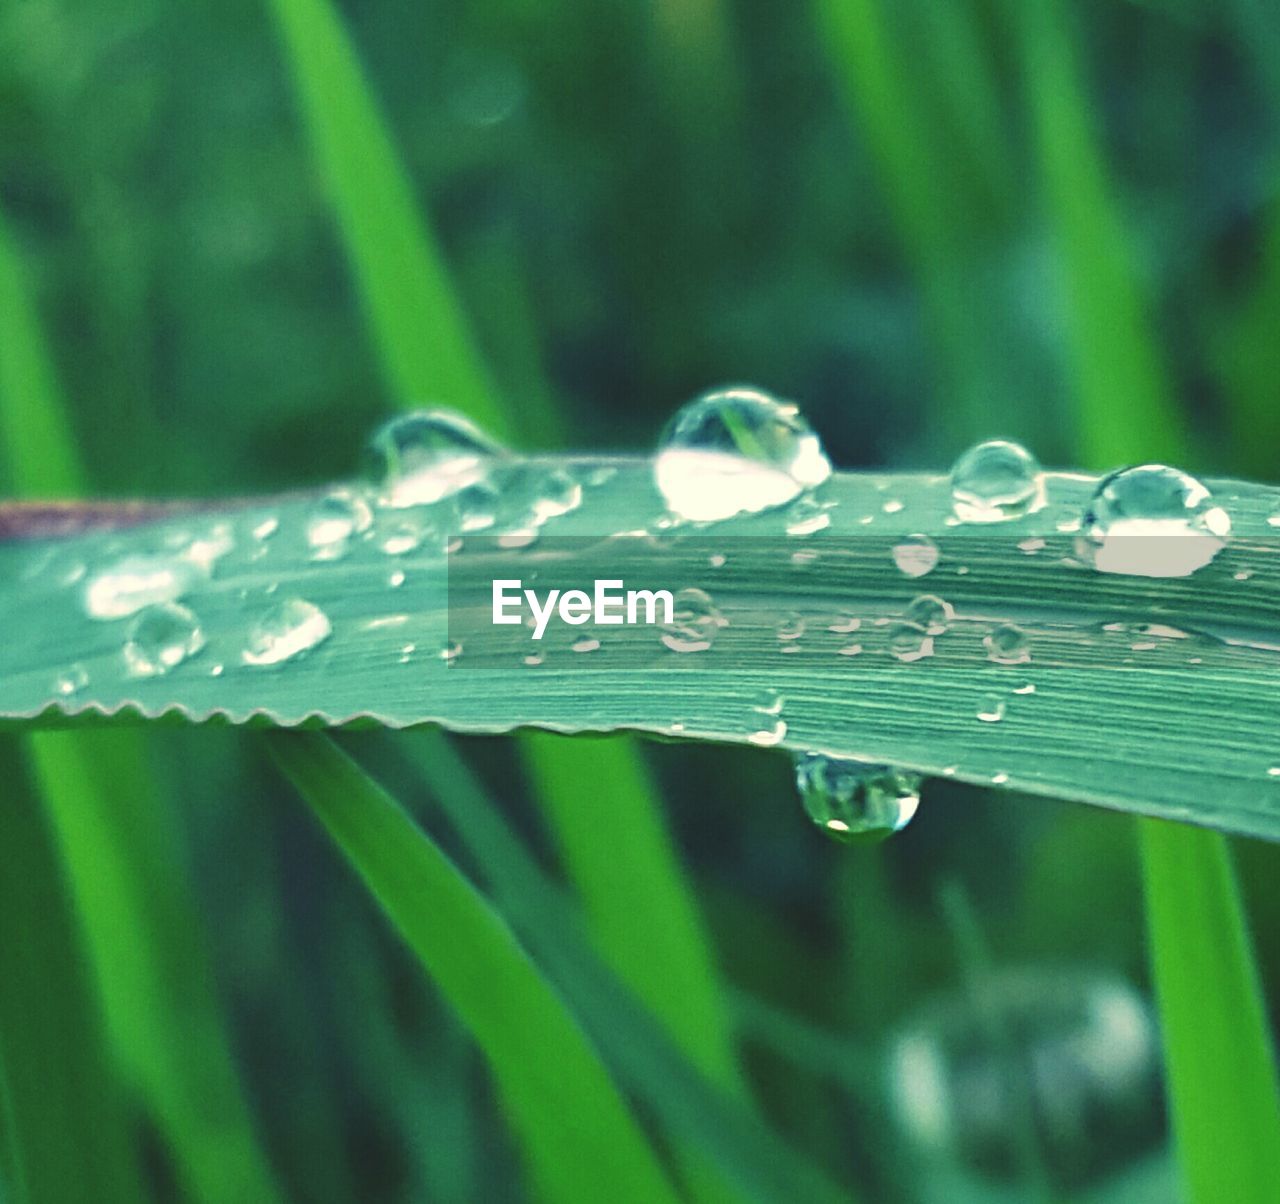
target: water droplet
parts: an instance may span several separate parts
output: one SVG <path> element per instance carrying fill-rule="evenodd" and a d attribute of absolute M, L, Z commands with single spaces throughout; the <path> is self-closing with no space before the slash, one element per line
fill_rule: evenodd
<path fill-rule="evenodd" d="M 687 653 L 704 651 L 710 648 L 719 630 L 726 622 L 708 594 L 697 588 L 679 590 L 674 597 L 673 622 L 662 626 L 661 640 L 672 652 Z"/>
<path fill-rule="evenodd" d="M 1047 541 L 1042 537 L 1029 537 L 1017 543 L 1018 548 L 1026 554 L 1032 555 L 1044 549 L 1047 545 Z"/>
<path fill-rule="evenodd" d="M 828 479 L 832 468 L 819 441 L 795 406 L 750 387 L 735 387 L 706 393 L 680 409 L 663 432 L 655 464 L 655 482 L 670 509 L 680 518 L 689 521 L 720 521 L 741 513 L 754 513 L 784 505 Z"/>
<path fill-rule="evenodd" d="M 535 652 L 526 655 L 522 658 L 523 662 L 526 666 L 535 667 L 541 665 L 544 661 L 544 654 Z"/>
<path fill-rule="evenodd" d="M 368 530 L 372 522 L 372 513 L 368 502 L 355 491 L 340 488 L 313 503 L 307 515 L 305 527 L 307 540 L 314 560 L 332 560 L 340 558 L 346 554 L 352 539 Z"/>
<path fill-rule="evenodd" d="M 838 649 L 838 655 L 845 656 L 855 656 L 863 653 L 863 646 L 861 643 L 853 642 Z"/>
<path fill-rule="evenodd" d="M 1087 509 L 1076 544 L 1077 554 L 1099 572 L 1162 578 L 1188 576 L 1209 563 L 1222 549 L 1231 526 L 1228 513 L 1214 502 L 1208 489 L 1194 478 L 1174 468 L 1160 465 L 1144 465 L 1111 474 L 1100 482 Z"/>
<path fill-rule="evenodd" d="M 398 508 L 429 505 L 486 481 L 496 464 L 506 457 L 504 450 L 463 416 L 445 409 L 426 409 L 395 417 L 377 430 L 370 441 L 367 456 L 371 478 L 378 484 L 381 504 Z"/>
<path fill-rule="evenodd" d="M 788 535 L 795 537 L 807 536 L 828 528 L 831 522 L 830 507 L 809 496 L 802 496 L 788 509 L 786 529 Z"/>
<path fill-rule="evenodd" d="M 765 688 L 758 693 L 752 705 L 752 709 L 758 714 L 773 716 L 781 714 L 786 701 L 780 692 L 772 688 Z"/>
<path fill-rule="evenodd" d="M 995 723 L 1002 721 L 1006 713 L 1006 701 L 998 694 L 986 694 L 979 704 L 976 714 L 977 719 L 984 722 Z"/>
<path fill-rule="evenodd" d="M 406 579 L 405 571 L 397 569 L 390 574 L 388 578 L 388 584 L 390 588 L 398 588 L 402 586 Z"/>
<path fill-rule="evenodd" d="M 128 672 L 134 676 L 144 677 L 163 675 L 204 648 L 205 639 L 196 615 L 188 608 L 170 601 L 149 606 L 139 612 L 130 626 L 124 649 L 124 657 Z"/>
<path fill-rule="evenodd" d="M 785 643 L 799 640 L 806 632 L 806 620 L 801 614 L 793 612 L 784 616 L 776 624 L 775 633 L 778 640 Z"/>
<path fill-rule="evenodd" d="M 892 549 L 894 562 L 899 571 L 910 577 L 918 577 L 926 575 L 934 569 L 938 562 L 939 556 L 938 547 L 927 534 L 913 534 L 899 541 Z"/>
<path fill-rule="evenodd" d="M 720 553 L 714 553 L 709 556 L 708 561 L 709 567 L 718 568 L 722 567 L 727 563 L 727 559 L 725 555 Z"/>
<path fill-rule="evenodd" d="M 934 655 L 934 641 L 922 625 L 912 622 L 894 622 L 889 625 L 887 630 L 888 648 L 891 655 L 900 661 L 909 663 Z"/>
<path fill-rule="evenodd" d="M 939 635 L 946 631 L 954 616 L 953 609 L 950 604 L 935 595 L 928 594 L 917 597 L 909 604 L 903 615 L 908 622 L 918 624 L 928 635 Z"/>
<path fill-rule="evenodd" d="M 96 572 L 86 582 L 83 595 L 84 609 L 90 618 L 101 620 L 119 619 L 136 613 L 147 606 L 175 601 L 191 588 L 197 576 L 197 570 L 191 563 L 180 557 L 141 554 L 127 556 Z"/>
<path fill-rule="evenodd" d="M 1012 694 L 1023 695 L 1030 695 L 1036 693 L 1037 689 L 1034 683 L 1024 683 L 1023 685 L 1016 687 L 1012 690 Z"/>
<path fill-rule="evenodd" d="M 576 653 L 588 653 L 598 650 L 601 646 L 600 640 L 592 637 L 582 637 L 574 642 L 571 646 L 571 650 Z"/>
<path fill-rule="evenodd" d="M 56 678 L 54 685 L 54 692 L 64 697 L 72 697 L 87 687 L 89 683 L 89 675 L 83 664 L 75 663 L 70 666 Z"/>
<path fill-rule="evenodd" d="M 993 440 L 978 444 L 962 454 L 953 467 L 951 475 L 952 503 L 956 516 L 966 523 L 993 523 L 1018 518 L 1042 508 L 1045 503 L 1044 477 L 1039 464 L 1033 455 L 1019 444 L 1004 440 Z"/>
<path fill-rule="evenodd" d="M 1273 765 L 1268 768 L 1267 771 L 1268 776 L 1275 778 L 1280 778 L 1280 765 Z"/>
<path fill-rule="evenodd" d="M 772 723 L 761 727 L 751 733 L 747 738 L 749 743 L 759 747 L 773 747 L 782 743 L 786 736 L 788 729 L 787 723 L 779 718 Z"/>
<path fill-rule="evenodd" d="M 841 612 L 826 629 L 835 634 L 848 634 L 858 630 L 861 626 L 861 619 L 851 614 Z"/>
<path fill-rule="evenodd" d="M 904 504 L 901 500 L 895 499 L 891 499 L 882 504 L 882 511 L 886 514 L 895 514 L 901 512 L 904 508 Z"/>
<path fill-rule="evenodd" d="M 902 829 L 915 815 L 919 802 L 920 775 L 890 766 L 870 764 L 808 752 L 796 758 L 796 782 L 806 812 L 814 823 L 832 838 L 848 843 L 882 839 Z"/>
<path fill-rule="evenodd" d="M 252 529 L 252 536 L 259 541 L 265 541 L 271 538 L 279 529 L 279 519 L 273 515 L 261 520 Z"/>
<path fill-rule="evenodd" d="M 310 651 L 329 637 L 332 629 L 329 619 L 321 609 L 312 603 L 295 596 L 275 603 L 251 627 L 241 658 L 245 665 L 267 667 L 282 664 Z"/>
<path fill-rule="evenodd" d="M 439 659 L 451 665 L 461 656 L 463 649 L 462 643 L 455 641 L 451 641 L 442 646 L 437 654 Z"/>
<path fill-rule="evenodd" d="M 801 549 L 792 553 L 790 557 L 790 562 L 794 567 L 803 569 L 808 568 L 817 562 L 818 558 L 818 551 L 811 549 Z"/>
<path fill-rule="evenodd" d="M 998 664 L 1013 665 L 1025 663 L 1031 659 L 1030 644 L 1025 632 L 1014 624 L 1000 624 L 984 637 L 984 643 L 990 660 Z"/>

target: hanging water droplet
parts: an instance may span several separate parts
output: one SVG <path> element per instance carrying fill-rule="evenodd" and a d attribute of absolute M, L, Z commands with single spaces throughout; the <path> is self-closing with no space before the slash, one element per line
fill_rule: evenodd
<path fill-rule="evenodd" d="M 85 584 L 83 598 L 85 612 L 91 619 L 112 620 L 129 616 L 148 606 L 177 600 L 191 588 L 197 577 L 196 567 L 181 557 L 139 554 L 127 556 L 94 573 Z"/>
<path fill-rule="evenodd" d="M 381 504 L 398 508 L 432 504 L 486 480 L 494 468 L 506 455 L 505 451 L 463 416 L 445 409 L 426 409 L 395 417 L 377 430 L 370 441 L 367 454 L 371 476 L 379 488 Z"/>
<path fill-rule="evenodd" d="M 305 524 L 306 537 L 314 560 L 337 560 L 347 553 L 352 539 L 368 530 L 372 522 L 372 513 L 368 502 L 356 492 L 348 489 L 339 489 L 316 501 L 309 510 Z"/>
<path fill-rule="evenodd" d="M 1014 624 L 1000 624 L 984 637 L 984 643 L 990 660 L 998 664 L 1013 665 L 1025 663 L 1031 659 L 1030 643 L 1025 632 Z"/>
<path fill-rule="evenodd" d="M 130 626 L 123 652 L 128 672 L 132 675 L 142 677 L 163 675 L 204 648 L 205 638 L 196 615 L 188 608 L 171 602 L 152 605 L 139 612 Z"/>
<path fill-rule="evenodd" d="M 54 685 L 54 692 L 61 696 L 69 698 L 80 692 L 88 686 L 90 679 L 87 671 L 81 663 L 73 663 L 56 678 Z"/>
<path fill-rule="evenodd" d="M 662 625 L 661 640 L 672 652 L 687 653 L 704 651 L 710 648 L 720 628 L 727 622 L 708 594 L 698 588 L 688 588 L 676 592 L 671 623 Z"/>
<path fill-rule="evenodd" d="M 923 659 L 934 654 L 934 641 L 922 625 L 912 622 L 894 622 L 889 625 L 887 630 L 888 648 L 891 655 L 900 661 L 909 663 Z"/>
<path fill-rule="evenodd" d="M 908 622 L 917 624 L 929 635 L 939 635 L 946 631 L 954 616 L 953 609 L 950 604 L 935 595 L 928 594 L 917 597 L 909 604 L 903 615 Z"/>
<path fill-rule="evenodd" d="M 951 474 L 952 503 L 956 516 L 966 523 L 990 523 L 1014 519 L 1039 510 L 1045 503 L 1044 475 L 1035 457 L 1019 444 L 1004 439 L 981 442 L 962 454 L 953 467 Z"/>
<path fill-rule="evenodd" d="M 1101 480 L 1085 513 L 1076 545 L 1077 553 L 1099 572 L 1162 578 L 1188 576 L 1211 562 L 1224 546 L 1231 527 L 1229 516 L 1200 481 L 1172 467 L 1149 464 L 1116 472 Z"/>
<path fill-rule="evenodd" d="M 1002 721 L 1006 713 L 1006 702 L 1000 695 L 992 693 L 985 695 L 979 704 L 976 714 L 976 718 L 983 722 L 994 723 Z"/>
<path fill-rule="evenodd" d="M 919 803 L 920 775 L 890 766 L 870 764 L 813 753 L 805 753 L 796 758 L 796 780 L 805 810 L 811 820 L 829 836 L 846 843 L 879 840 L 901 830 L 915 815 Z"/>
<path fill-rule="evenodd" d="M 319 607 L 301 598 L 291 597 L 279 601 L 269 608 L 251 627 L 241 657 L 242 663 L 252 666 L 269 667 L 287 662 L 313 649 L 329 637 L 332 629 L 329 619 Z"/>
<path fill-rule="evenodd" d="M 670 509 L 680 518 L 689 521 L 719 521 L 740 513 L 754 513 L 784 505 L 828 479 L 832 468 L 818 439 L 795 406 L 750 387 L 735 387 L 706 393 L 680 409 L 662 434 L 655 464 L 655 483 Z"/>
<path fill-rule="evenodd" d="M 892 552 L 894 562 L 899 571 L 910 577 L 918 577 L 926 575 L 934 569 L 939 559 L 939 549 L 931 538 L 924 534 L 913 534 L 902 539 L 893 547 Z"/>

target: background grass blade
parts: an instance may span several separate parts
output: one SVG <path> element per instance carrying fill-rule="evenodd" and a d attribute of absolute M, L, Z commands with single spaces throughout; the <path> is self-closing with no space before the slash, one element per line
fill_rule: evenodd
<path fill-rule="evenodd" d="M 132 732 L 91 734 L 37 733 L 29 740 L 29 756 L 56 836 L 84 935 L 117 1059 L 146 1100 L 193 1192 L 211 1198 L 221 1193 L 266 1201 L 275 1198 L 272 1177 L 258 1148 L 240 1092 L 222 1024 L 195 906 L 182 875 L 173 818 L 149 782 L 145 742 Z M 22 416 L 5 429 L 8 476 L 24 489 L 67 496 L 81 492 L 82 475 L 34 309 L 26 299 L 16 256 L 0 223 L 0 317 L 10 323 L 0 329 L 9 369 L 0 372 L 0 412 Z"/>
<path fill-rule="evenodd" d="M 7 738 L 0 747 L 7 786 L 0 798 L 0 847 L 4 852 L 4 867 L 0 875 L 0 1090 L 0 1175 L 14 1204 L 81 1199 L 88 1183 L 103 1204 L 132 1204 L 143 1197 L 135 1140 L 134 1108 L 122 1086 L 104 1033 L 93 983 L 85 965 L 81 936 L 64 889 L 64 873 L 48 825 L 17 764 L 18 745 Z"/>
<path fill-rule="evenodd" d="M 1173 1125 L 1179 1158 L 1193 1204 L 1266 1198 L 1280 1181 L 1280 1088 L 1254 956 L 1228 848 L 1222 836 L 1141 820 L 1140 839 L 1152 970 L 1160 1012 Z M 1038 0 L 1020 7 L 1026 53 L 1023 65 L 1048 205 L 1058 234 L 1066 277 L 1080 423 L 1081 453 L 1098 466 L 1161 458 L 1185 464 L 1186 442 L 1145 313 L 1120 216 L 1111 199 L 1105 167 L 1090 126 L 1073 59 L 1073 39 L 1057 0 Z"/>
<path fill-rule="evenodd" d="M 582 930 L 581 917 L 528 853 L 465 761 L 441 734 L 424 730 L 375 745 L 388 761 L 403 757 L 407 747 L 409 761 L 483 875 L 490 893 L 576 1009 L 598 1046 L 674 1137 L 714 1160 L 717 1169 L 751 1198 L 768 1201 L 834 1201 L 842 1195 L 821 1172 L 762 1125 L 742 1101 L 719 1084 L 665 1032 L 617 972 L 593 950 Z"/>
<path fill-rule="evenodd" d="M 408 180 L 337 14 L 327 0 L 274 0 L 316 157 L 324 167 L 336 217 L 382 358 L 385 376 L 398 401 L 411 406 L 426 397 L 457 407 L 500 437 L 514 433 L 474 350 L 475 343 L 436 241 L 413 207 Z M 640 754 L 626 738 L 615 737 L 587 747 L 535 736 L 524 743 L 531 775 L 570 872 L 586 904 L 598 942 L 619 971 L 666 1023 L 688 1054 L 716 1080 L 739 1092 L 742 1086 L 708 941 L 668 835 Z M 602 840 L 593 803 L 606 788 L 614 837 L 629 849 L 625 867 L 619 866 L 612 840 Z M 517 304 L 516 327 L 523 327 L 524 307 Z M 406 280 L 422 283 L 406 297 Z M 542 396 L 546 386 L 537 381 L 531 387 Z"/>
<path fill-rule="evenodd" d="M 541 1195 L 565 1202 L 607 1198 L 624 1183 L 637 1200 L 675 1201 L 675 1194 L 585 1036 L 499 916 L 397 804 L 329 741 L 315 736 L 277 734 L 269 741 L 272 753 L 439 986 L 486 1054 Z"/>

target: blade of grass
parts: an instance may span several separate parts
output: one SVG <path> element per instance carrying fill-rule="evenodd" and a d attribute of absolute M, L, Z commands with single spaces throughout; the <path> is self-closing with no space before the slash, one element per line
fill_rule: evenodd
<path fill-rule="evenodd" d="M 131 1204 L 144 1198 L 133 1138 L 132 1116 L 107 1045 L 55 847 L 36 799 L 15 783 L 22 775 L 10 773 L 0 808 L 0 843 L 5 862 L 0 879 L 0 1100 L 0 1176 L 6 1179 L 10 1197 L 19 1204 L 82 1199 L 87 1184 L 104 1204 Z M 3 750 L 7 763 L 19 745 L 6 741 Z"/>
<path fill-rule="evenodd" d="M 391 760 L 404 751 L 436 803 L 481 869 L 493 897 L 576 1008 L 600 1048 L 676 1138 L 703 1153 L 751 1198 L 767 1201 L 846 1200 L 827 1178 L 763 1125 L 745 1105 L 712 1080 L 620 981 L 620 974 L 591 949 L 571 902 L 537 865 L 456 750 L 439 731 L 417 731 L 378 741 L 379 753 Z"/>
<path fill-rule="evenodd" d="M 194 905 L 179 869 L 173 818 L 146 782 L 144 741 L 131 732 L 76 734 L 47 732 L 31 736 L 27 752 L 57 839 L 95 974 L 107 1024 L 120 1063 L 142 1091 L 194 1192 L 208 1199 L 224 1193 L 268 1202 L 276 1197 L 271 1175 L 257 1146 L 226 1041 Z M 23 416 L 3 429 L 10 477 L 20 489 L 79 494 L 83 478 L 50 356 L 45 348 L 35 311 L 26 298 L 20 268 L 5 229 L 0 222 L 0 322 L 8 371 L 0 370 L 0 413 Z"/>
<path fill-rule="evenodd" d="M 341 849 L 468 1028 L 487 1057 L 541 1193 L 548 1199 L 570 1202 L 612 1198 L 620 1189 L 642 1201 L 674 1201 L 676 1196 L 585 1035 L 498 914 L 390 796 L 327 738 L 296 733 L 269 736 L 270 752 Z"/>
<path fill-rule="evenodd" d="M 1152 969 L 1160 1013 L 1173 1126 L 1191 1204 L 1266 1198 L 1280 1181 L 1280 1086 L 1250 939 L 1225 837 L 1144 819 L 1139 828 Z M 1180 421 L 1168 402 L 1168 388 L 1130 263 L 1123 222 L 1109 195 L 1105 165 L 1095 142 L 1073 58 L 1072 39 L 1056 0 L 1036 0 L 1021 6 L 1024 69 L 1047 200 L 1060 237 L 1068 287 L 1083 454 L 1101 466 L 1130 458 L 1177 457 L 1186 449 Z"/>
<path fill-rule="evenodd" d="M 429 395 L 456 406 L 500 436 L 511 429 L 482 368 L 436 241 L 414 209 L 407 178 L 340 20 L 328 0 L 273 0 L 315 152 L 329 179 L 333 208 L 381 350 L 387 381 L 407 405 Z M 742 1086 L 709 945 L 633 742 L 616 737 L 591 748 L 535 736 L 524 743 L 531 772 L 573 878 L 586 903 L 601 947 L 698 1064 L 721 1083 L 737 1091 Z M 600 840 L 596 812 L 606 785 L 611 825 L 628 850 L 626 875 L 620 874 L 613 842 Z M 404 278 L 430 282 L 411 298 L 404 296 Z"/>

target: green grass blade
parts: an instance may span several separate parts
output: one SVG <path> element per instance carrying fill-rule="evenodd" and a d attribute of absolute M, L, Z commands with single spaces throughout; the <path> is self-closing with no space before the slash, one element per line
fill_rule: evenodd
<path fill-rule="evenodd" d="M 398 402 L 449 404 L 465 411 L 496 435 L 504 434 L 507 424 L 495 397 L 435 240 L 416 210 L 412 188 L 393 147 L 383 119 L 334 6 L 326 0 L 271 0 L 290 64 L 302 112 L 388 382 Z"/>
<path fill-rule="evenodd" d="M 1176 825 L 1151 821 L 1144 824 L 1141 844 L 1148 917 L 1175 1136 L 1191 1204 L 1233 1204 L 1237 1201 L 1266 1199 L 1280 1181 L 1280 1102 L 1267 1020 L 1247 925 L 1225 839 Z"/>
<path fill-rule="evenodd" d="M 7 740 L 1 748 L 9 785 L 0 801 L 0 845 L 6 861 L 0 879 L 0 1086 L 4 1096 L 0 1120 L 0 1171 L 16 1204 L 83 1199 L 86 1185 L 93 1184 L 93 1198 L 108 1204 L 132 1204 L 143 1197 L 134 1139 L 133 1111 L 114 1068 L 71 907 L 66 896 L 58 852 L 33 794 L 12 784 L 22 778 L 12 763 L 18 747 Z"/>
<path fill-rule="evenodd" d="M 434 800 L 481 869 L 493 897 L 575 1007 L 600 1049 L 665 1125 L 673 1138 L 711 1159 L 724 1178 L 737 1185 L 749 1198 L 776 1202 L 840 1200 L 841 1194 L 828 1179 L 765 1127 L 743 1102 L 711 1079 L 622 983 L 619 974 L 591 949 L 575 909 L 539 867 L 453 746 L 438 732 L 422 732 L 379 743 L 379 750 L 392 759 L 405 748 Z"/>
<path fill-rule="evenodd" d="M 272 754 L 359 874 L 485 1052 L 542 1197 L 567 1202 L 612 1198 L 623 1184 L 633 1199 L 674 1202 L 675 1194 L 585 1035 L 497 913 L 389 795 L 367 777 L 344 753 L 322 737 L 277 734 L 270 739 Z"/>
<path fill-rule="evenodd" d="M 1216 833 L 1192 831 L 1153 821 L 1142 821 L 1139 830 L 1153 977 L 1160 1011 L 1174 1134 L 1191 1204 L 1267 1198 L 1280 1180 L 1280 1086 L 1248 929 L 1225 839 Z M 1171 406 L 1161 358 L 1149 331 L 1120 215 L 1110 197 L 1105 165 L 1095 141 L 1073 59 L 1072 38 L 1056 0 L 1037 0 L 1022 7 L 1024 64 L 1047 199 L 1060 237 L 1068 287 L 1083 455 L 1099 466 L 1134 459 L 1181 458 L 1187 447 L 1178 416 Z"/>
<path fill-rule="evenodd" d="M 412 405 L 425 396 L 447 401 L 500 436 L 510 430 L 481 365 L 448 269 L 427 226 L 414 209 L 408 180 L 339 18 L 328 0 L 274 0 L 317 158 L 323 166 L 351 265 L 359 281 L 390 385 L 399 391 L 398 401 Z M 636 749 L 624 739 L 615 739 L 590 750 L 538 738 L 526 744 L 531 770 L 571 872 L 587 904 L 601 947 L 618 959 L 617 968 L 667 1023 L 686 1050 L 722 1083 L 741 1086 L 710 949 Z M 609 783 L 611 822 L 632 835 L 625 883 L 620 879 L 613 849 L 599 839 L 599 829 L 583 792 L 584 780 Z M 665 916 L 670 925 L 651 924 L 653 915 Z M 407 297 L 406 280 L 420 282 Z"/>
<path fill-rule="evenodd" d="M 61 851 L 118 1060 L 143 1093 L 193 1190 L 207 1198 L 222 1192 L 265 1201 L 275 1198 L 272 1177 L 258 1148 L 239 1089 L 202 944 L 195 905 L 179 872 L 172 816 L 147 785 L 145 743 L 131 732 L 93 734 L 36 733 L 29 742 L 29 754 Z M 83 480 L 51 359 L 43 342 L 34 308 L 27 302 L 19 268 L 0 223 L 0 319 L 7 370 L 0 370 L 0 413 L 22 415 L 3 430 L 10 478 L 20 487 L 76 494 Z"/>

